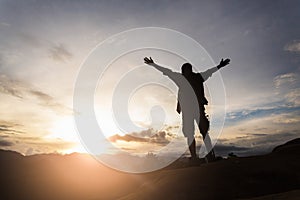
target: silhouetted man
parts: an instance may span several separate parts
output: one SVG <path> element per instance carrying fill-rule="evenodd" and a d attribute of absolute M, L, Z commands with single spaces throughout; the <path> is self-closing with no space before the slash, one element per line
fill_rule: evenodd
<path fill-rule="evenodd" d="M 221 60 L 218 66 L 212 68 L 200 73 L 194 73 L 192 70 L 192 65 L 188 63 L 183 64 L 181 68 L 182 73 L 174 72 L 167 68 L 158 65 L 150 58 L 145 57 L 144 60 L 145 63 L 152 66 L 170 78 L 179 88 L 178 95 L 177 112 L 180 113 L 182 112 L 182 130 L 184 135 L 187 139 L 192 160 L 197 159 L 196 146 L 194 134 L 194 121 L 196 121 L 198 125 L 200 132 L 201 133 L 207 150 L 211 150 L 206 157 L 208 161 L 213 161 L 215 158 L 214 149 L 213 151 L 211 140 L 208 134 L 209 126 L 209 121 L 205 112 L 205 107 L 208 103 L 204 93 L 204 87 L 203 83 L 215 72 L 221 68 L 229 64 L 230 60 L 231 59 Z"/>

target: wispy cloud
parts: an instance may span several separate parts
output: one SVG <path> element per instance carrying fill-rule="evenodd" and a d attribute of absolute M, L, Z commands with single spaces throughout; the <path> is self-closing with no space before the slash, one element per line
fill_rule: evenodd
<path fill-rule="evenodd" d="M 12 146 L 15 144 L 11 142 L 0 137 L 0 147 L 7 147 Z"/>
<path fill-rule="evenodd" d="M 17 135 L 19 136 L 9 137 L 5 137 L 7 138 L 3 139 L 2 140 L 0 136 L 0 146 L 1 148 L 11 150 L 18 149 L 18 151 L 25 155 L 29 155 L 39 153 L 44 153 L 63 152 L 67 149 L 73 148 L 75 146 L 79 144 L 77 144 L 57 139 L 50 140 L 46 140 L 42 138 L 35 137 L 23 135 Z"/>
<path fill-rule="evenodd" d="M 12 135 L 16 134 L 25 133 L 20 129 L 21 125 L 15 123 L 4 121 L 0 121 L 0 135 L 6 134 L 7 135 Z"/>
<path fill-rule="evenodd" d="M 293 42 L 287 44 L 284 46 L 284 50 L 287 51 L 291 52 L 300 53 L 300 40 L 296 40 L 292 41 Z"/>
<path fill-rule="evenodd" d="M 2 74 L 1 76 L 0 74 L 0 92 L 6 94 L 22 99 L 26 99 L 31 100 L 33 98 L 37 99 L 37 103 L 42 106 L 44 106 L 53 110 L 58 113 L 64 114 L 68 114 L 73 113 L 71 109 L 57 102 L 54 97 L 39 90 L 27 82 L 13 79 L 6 75 Z"/>
<path fill-rule="evenodd" d="M 300 88 L 295 88 L 297 89 L 291 89 L 285 96 L 286 100 L 290 103 L 290 105 L 294 107 L 299 106 L 300 106 Z"/>
<path fill-rule="evenodd" d="M 278 88 L 283 87 L 285 85 L 289 85 L 297 83 L 298 79 L 299 81 L 299 76 L 295 73 L 288 73 L 280 75 L 277 76 L 273 79 L 275 87 Z"/>
<path fill-rule="evenodd" d="M 57 112 L 64 114 L 70 114 L 72 113 L 72 109 L 65 106 L 57 102 L 54 97 L 51 96 L 43 92 L 36 90 L 32 89 L 28 91 L 33 96 L 38 99 L 39 103 L 39 105 L 46 106 L 44 107 L 50 108 Z"/>
<path fill-rule="evenodd" d="M 46 44 L 47 44 L 46 40 L 42 40 L 42 39 L 32 34 L 30 34 L 26 32 L 17 32 L 18 36 L 19 36 L 21 41 L 34 48 L 41 47 Z"/>
<path fill-rule="evenodd" d="M 226 120 L 226 124 L 223 130 L 222 138 L 229 138 L 233 141 L 241 137 L 247 137 L 247 138 L 255 136 L 265 136 L 265 134 L 270 135 L 274 135 L 280 133 L 293 133 L 299 131 L 300 113 L 300 107 L 280 108 L 275 108 L 264 111 L 257 112 L 254 110 L 246 115 L 242 115 L 238 114 L 234 116 L 234 118 Z"/>
<path fill-rule="evenodd" d="M 285 105 L 291 107 L 291 106 L 294 107 L 300 106 L 300 75 L 296 73 L 287 73 L 285 74 L 279 75 L 274 78 L 274 84 L 276 88 L 276 93 L 278 98 L 285 102 Z"/>
<path fill-rule="evenodd" d="M 64 46 L 66 45 L 60 44 L 56 45 L 53 46 L 53 47 L 49 49 L 50 56 L 53 60 L 63 62 L 65 62 L 69 60 L 73 57 L 72 53 Z"/>
<path fill-rule="evenodd" d="M 300 115 L 298 111 L 300 110 L 300 78 L 299 74 L 295 73 L 287 73 L 278 75 L 273 78 L 274 89 L 274 93 L 264 104 L 260 103 L 259 105 L 254 105 L 250 108 L 247 109 L 243 108 L 227 113 L 226 122 L 231 125 L 235 123 L 240 123 L 243 121 L 262 118 L 268 117 L 272 116 L 276 121 L 287 122 L 295 120 L 283 119 L 285 117 L 290 117 L 294 119 L 296 118 L 299 119 Z M 291 116 L 290 114 L 294 114 Z"/>
<path fill-rule="evenodd" d="M 232 125 L 236 123 L 241 123 L 244 121 L 250 121 L 248 120 L 263 118 L 272 116 L 276 115 L 277 116 L 285 114 L 292 112 L 299 111 L 300 109 L 300 107 L 288 107 L 283 105 L 281 106 L 275 106 L 265 107 L 249 109 L 241 110 L 228 113 L 226 119 L 226 123 Z M 299 117 L 297 113 L 292 113 L 296 116 Z"/>
<path fill-rule="evenodd" d="M 7 94 L 20 98 L 22 98 L 22 92 L 20 91 L 24 90 L 24 86 L 22 86 L 21 82 L 14 80 L 7 76 L 3 74 L 1 75 L 0 76 L 0 92 L 6 94 Z"/>

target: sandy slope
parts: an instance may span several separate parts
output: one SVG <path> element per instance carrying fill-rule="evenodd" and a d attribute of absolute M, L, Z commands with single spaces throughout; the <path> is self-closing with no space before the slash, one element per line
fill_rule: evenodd
<path fill-rule="evenodd" d="M 95 199 L 152 199 L 150 200 L 166 199 L 239 199 L 243 198 L 248 199 L 261 196 L 263 197 L 257 199 L 272 199 L 272 196 L 265 196 L 270 194 L 283 193 L 274 196 L 274 198 L 288 197 L 292 199 L 295 195 L 299 194 L 300 184 L 300 143 L 293 143 L 276 149 L 276 151 L 268 155 L 242 158 L 233 158 L 212 163 L 192 167 L 174 168 L 170 167 L 167 169 L 145 174 L 132 174 L 122 173 L 103 166 L 88 156 L 77 154 L 68 155 L 64 156 L 60 155 L 40 155 L 25 157 L 14 152 L 0 151 L 0 160 L 1 164 L 0 179 L 1 186 L 0 199 Z"/>

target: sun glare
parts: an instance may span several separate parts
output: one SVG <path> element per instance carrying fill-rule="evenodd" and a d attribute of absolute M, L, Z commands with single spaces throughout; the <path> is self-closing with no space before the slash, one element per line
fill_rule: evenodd
<path fill-rule="evenodd" d="M 52 127 L 50 127 L 49 132 L 52 133 L 48 136 L 51 138 L 56 138 L 64 140 L 70 142 L 78 142 L 79 140 L 79 139 L 76 132 L 75 124 L 72 117 L 65 117 L 58 120 L 53 123 Z"/>
<path fill-rule="evenodd" d="M 74 120 L 71 115 L 71 117 L 66 117 L 60 118 L 53 122 L 52 126 L 47 130 L 51 133 L 45 138 L 50 139 L 58 139 L 62 140 L 66 142 L 73 143 L 73 145 L 60 151 L 63 154 L 68 154 L 76 152 L 81 153 L 89 153 L 80 142 L 80 138 L 77 133 L 76 126 Z M 98 154 L 106 153 L 107 149 L 105 144 L 101 143 L 97 152 L 93 152 L 93 153 Z"/>
<path fill-rule="evenodd" d="M 68 154 L 76 152 L 79 153 L 84 153 L 88 154 L 88 151 L 80 144 L 78 144 L 71 148 L 63 150 L 61 153 L 64 154 Z"/>

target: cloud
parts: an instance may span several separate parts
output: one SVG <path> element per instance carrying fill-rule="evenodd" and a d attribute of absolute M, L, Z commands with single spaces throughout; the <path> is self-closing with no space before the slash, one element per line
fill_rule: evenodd
<path fill-rule="evenodd" d="M 35 36 L 31 34 L 24 32 L 17 32 L 18 36 L 20 37 L 22 42 L 24 42 L 32 47 L 36 48 L 39 47 L 43 46 L 46 42 L 47 41 L 44 41 L 38 37 Z"/>
<path fill-rule="evenodd" d="M 43 152 L 43 153 L 52 152 L 63 152 L 64 150 L 72 148 L 78 144 L 72 142 L 68 142 L 63 140 L 56 139 L 52 140 L 45 140 L 42 138 L 34 138 L 34 140 L 26 139 L 27 138 L 21 139 L 20 137 L 20 141 L 25 144 L 20 144 L 20 147 L 15 149 L 22 149 L 22 153 L 26 154 L 27 155 Z"/>
<path fill-rule="evenodd" d="M 266 106 L 265 107 L 249 109 L 235 111 L 233 112 L 227 113 L 226 119 L 226 123 L 231 125 L 233 124 L 240 123 L 244 121 L 248 121 L 253 119 L 257 119 L 267 117 L 274 115 L 272 114 L 277 115 L 281 113 L 289 112 L 294 110 L 296 108 L 292 108 L 281 106 L 282 107 L 276 106 L 269 106 L 271 107 Z"/>
<path fill-rule="evenodd" d="M 3 140 L 0 136 L 0 147 L 4 147 L 13 146 L 14 144 L 15 143 L 9 142 L 11 141 Z"/>
<path fill-rule="evenodd" d="M 15 134 L 23 133 L 23 131 L 21 131 L 17 128 L 16 130 L 15 125 L 14 126 L 2 124 L 0 121 L 0 134 L 4 134 L 3 133 L 12 135 Z"/>
<path fill-rule="evenodd" d="M 278 114 L 280 115 L 273 115 L 272 119 L 272 123 L 281 125 L 285 126 L 286 129 L 288 125 L 295 125 L 297 126 L 300 122 L 300 109 L 298 106 L 298 109 L 292 112 L 284 113 Z"/>
<path fill-rule="evenodd" d="M 41 105 L 52 109 L 56 111 L 58 111 L 64 114 L 70 114 L 72 113 L 72 109 L 65 106 L 55 101 L 54 97 L 53 97 L 43 92 L 36 90 L 29 90 L 28 92 L 33 96 L 39 100 L 39 105 Z"/>
<path fill-rule="evenodd" d="M 279 75 L 274 78 L 273 81 L 276 88 L 279 88 L 283 86 L 289 84 L 287 85 L 292 85 L 296 83 L 299 78 L 297 74 L 295 73 L 288 73 L 280 75 Z"/>
<path fill-rule="evenodd" d="M 226 155 L 231 152 L 233 152 L 238 155 L 245 156 L 263 154 L 270 153 L 273 149 L 273 148 L 286 142 L 296 138 L 299 137 L 300 132 L 297 130 L 289 132 L 282 131 L 278 133 L 258 134 L 249 134 L 241 137 L 237 137 L 233 139 L 226 139 L 218 140 L 218 144 L 216 146 L 216 150 L 220 150 L 218 151 L 222 153 L 222 155 Z"/>
<path fill-rule="evenodd" d="M 57 61 L 64 62 L 71 59 L 73 56 L 71 52 L 62 44 L 61 44 L 53 46 L 50 50 L 49 48 L 50 57 L 54 60 Z"/>
<path fill-rule="evenodd" d="M 295 107 L 296 106 L 300 106 L 300 88 L 295 88 L 297 89 L 291 89 L 285 96 L 285 97 L 287 101 L 288 102 L 289 102 L 291 106 Z"/>
<path fill-rule="evenodd" d="M 135 132 L 128 134 L 123 135 L 125 136 L 115 135 L 114 135 L 108 138 L 112 142 L 122 141 L 129 142 L 134 142 L 151 143 L 155 144 L 164 145 L 168 144 L 172 138 L 176 137 L 175 135 L 171 133 L 164 130 L 158 131 L 157 131 L 153 129 L 147 129 L 140 132 Z"/>
<path fill-rule="evenodd" d="M 293 73 L 288 73 L 280 75 L 277 76 L 273 79 L 276 90 L 277 97 L 283 100 L 286 104 L 286 106 L 291 106 L 295 107 L 296 106 L 300 106 L 300 78 L 299 74 Z"/>
<path fill-rule="evenodd" d="M 3 93 L 8 94 L 19 98 L 23 98 L 22 97 L 21 91 L 25 89 L 24 88 L 20 82 L 12 79 L 9 77 L 3 74 L 1 75 L 0 76 L 0 92 Z"/>
<path fill-rule="evenodd" d="M 275 94 L 270 98 L 268 103 L 256 105 L 257 106 L 247 109 L 243 108 L 227 113 L 226 119 L 226 123 L 231 125 L 234 124 L 255 119 L 260 119 L 268 117 L 272 117 L 275 121 L 280 122 L 285 122 L 290 123 L 300 118 L 299 112 L 294 112 L 300 110 L 300 78 L 299 74 L 295 73 L 286 73 L 277 76 L 273 78 L 273 81 L 275 89 Z M 292 112 L 292 115 L 288 114 Z"/>
<path fill-rule="evenodd" d="M 141 138 L 137 137 L 127 134 L 123 136 L 121 136 L 117 134 L 115 135 L 114 135 L 110 137 L 109 136 L 109 141 L 114 142 L 120 141 L 133 142 L 147 142 L 149 141 L 145 138 Z"/>
<path fill-rule="evenodd" d="M 25 130 L 27 128 L 20 124 L 14 122 L 8 121 L 0 121 L 0 148 L 14 150 L 16 150 L 23 154 L 28 155 L 39 153 L 62 152 L 67 149 L 73 148 L 74 146 L 78 145 L 77 143 L 65 141 L 61 139 L 47 139 L 37 136 Z"/>
<path fill-rule="evenodd" d="M 56 112 L 59 113 L 64 114 L 68 114 L 73 113 L 71 109 L 57 102 L 54 97 L 51 96 L 33 87 L 33 86 L 26 82 L 13 79 L 8 76 L 4 74 L 3 74 L 1 75 L 0 76 L 0 93 L 2 93 L 10 95 L 21 99 L 30 99 L 35 98 L 38 100 L 38 104 L 45 107 L 50 108 Z"/>
<path fill-rule="evenodd" d="M 14 145 L 14 141 L 13 143 L 11 140 L 15 135 L 24 133 L 25 132 L 21 131 L 21 125 L 13 122 L 4 121 L 0 121 L 0 147 L 9 147 Z"/>
<path fill-rule="evenodd" d="M 71 142 L 67 142 L 62 140 L 56 139 L 50 140 L 46 140 L 42 138 L 29 136 L 21 135 L 9 138 L 10 141 L 6 140 L 5 139 L 4 145 L 2 145 L 3 148 L 7 149 L 16 150 L 21 153 L 25 155 L 30 155 L 40 153 L 64 152 L 66 150 L 73 148 L 73 147 L 78 145 L 78 144 Z M 2 140 L 0 138 L 0 146 L 1 148 L 1 142 Z"/>
<path fill-rule="evenodd" d="M 285 45 L 284 50 L 287 51 L 291 52 L 300 53 L 300 41 L 298 40 L 294 40 L 294 41 L 290 43 Z"/>
<path fill-rule="evenodd" d="M 169 143 L 172 139 L 176 137 L 176 135 L 169 131 L 167 130 L 172 130 L 167 127 L 163 130 L 156 131 L 158 130 L 156 130 L 151 128 L 140 132 L 131 133 L 134 135 L 138 137 L 148 138 L 148 142 L 153 143 L 165 145 Z"/>
<path fill-rule="evenodd" d="M 34 90 L 30 90 L 29 92 L 33 95 L 37 97 L 41 100 L 47 102 L 52 101 L 54 100 L 52 96 L 51 98 L 51 96 L 40 91 Z"/>

